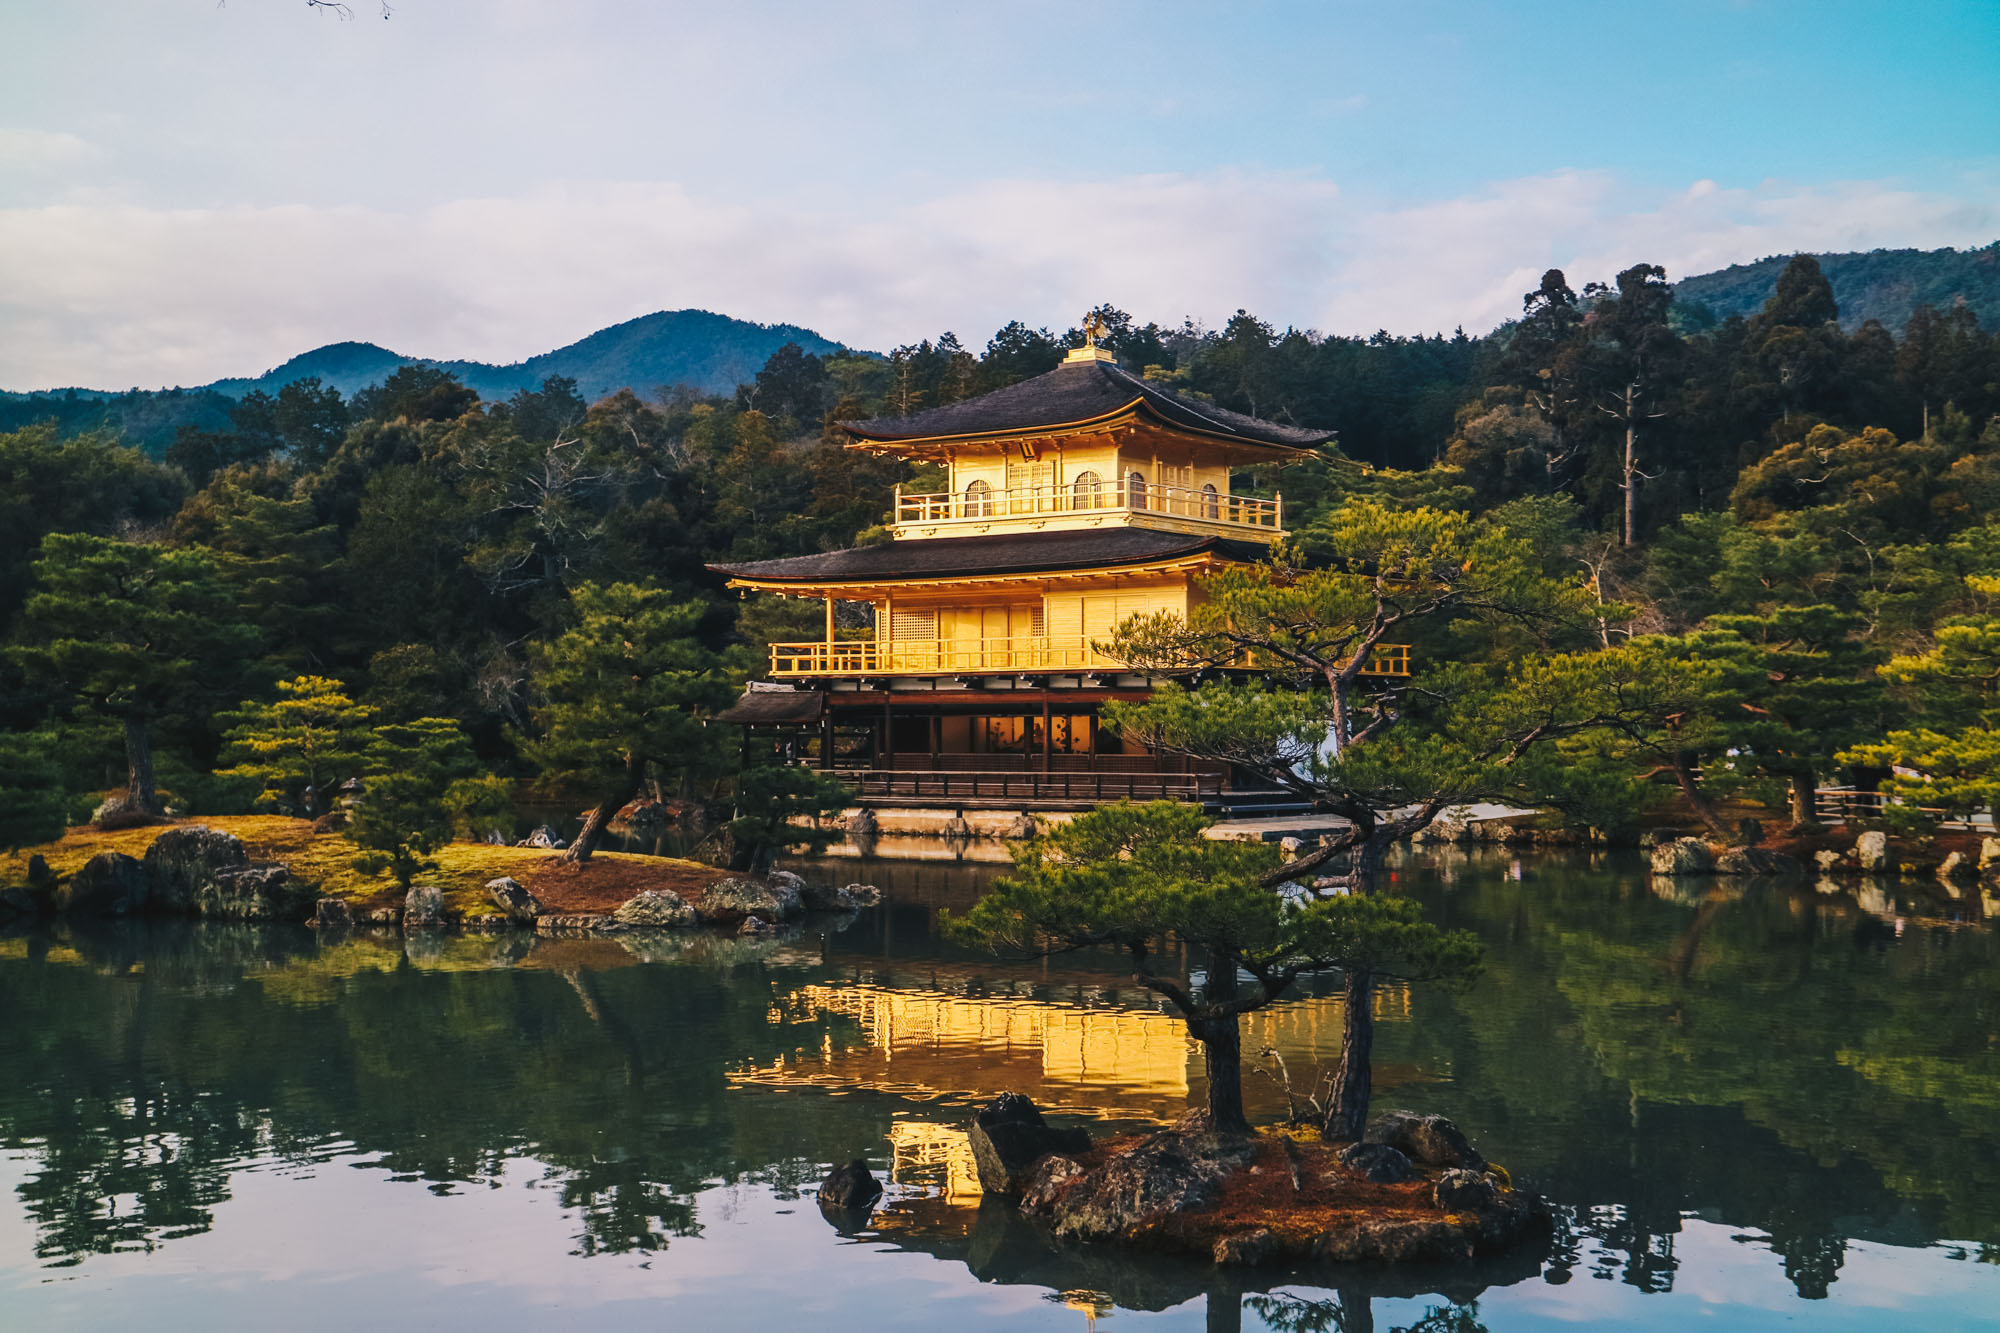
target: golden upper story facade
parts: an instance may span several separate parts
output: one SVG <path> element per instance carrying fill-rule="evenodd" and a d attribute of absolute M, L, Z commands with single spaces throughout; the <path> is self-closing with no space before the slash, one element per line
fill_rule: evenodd
<path fill-rule="evenodd" d="M 769 672 L 777 679 L 1118 672 L 1125 666 L 1099 649 L 1121 623 L 1134 615 L 1187 614 L 1200 603 L 1202 578 L 1227 564 L 1258 561 L 1285 534 L 1283 500 L 1236 494 L 1232 471 L 1306 456 L 1332 434 L 1260 421 L 1175 394 L 1120 369 L 1107 351 L 1088 344 L 1048 374 L 969 400 L 901 418 L 845 423 L 856 448 L 942 466 L 948 483 L 943 491 L 895 493 L 890 541 L 870 547 L 747 564 L 710 566 L 737 588 L 821 600 L 826 608 L 822 638 L 773 645 Z M 837 629 L 835 606 L 860 601 L 873 607 L 872 628 Z"/>

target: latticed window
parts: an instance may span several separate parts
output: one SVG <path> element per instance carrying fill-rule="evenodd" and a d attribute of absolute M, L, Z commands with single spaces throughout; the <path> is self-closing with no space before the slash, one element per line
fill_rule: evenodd
<path fill-rule="evenodd" d="M 1073 508 L 1081 510 L 1099 508 L 1102 503 L 1102 480 L 1097 472 L 1086 470 L 1076 475 L 1073 482 Z"/>
<path fill-rule="evenodd" d="M 1130 474 L 1128 480 L 1128 506 L 1133 509 L 1145 509 L 1147 505 L 1147 484 L 1143 474 L 1135 471 Z"/>
<path fill-rule="evenodd" d="M 979 517 L 990 516 L 994 509 L 990 484 L 981 478 L 968 483 L 965 489 L 965 514 L 970 517 Z"/>

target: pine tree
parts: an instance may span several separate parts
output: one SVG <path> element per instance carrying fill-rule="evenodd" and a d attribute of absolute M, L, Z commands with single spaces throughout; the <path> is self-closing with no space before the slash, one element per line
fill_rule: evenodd
<path fill-rule="evenodd" d="M 571 597 L 577 625 L 534 651 L 534 683 L 542 701 L 533 713 L 541 733 L 525 747 L 548 780 L 590 789 L 596 804 L 564 859 L 587 862 L 616 812 L 638 795 L 650 764 L 683 768 L 708 747 L 701 714 L 727 704 L 737 677 L 730 664 L 696 635 L 707 609 L 702 603 L 677 600 L 663 591 L 622 583 L 579 587 Z"/>
<path fill-rule="evenodd" d="M 122 729 L 128 769 L 128 796 L 133 809 L 150 815 L 161 812 L 154 776 L 153 731 L 162 720 L 197 716 L 238 677 L 257 644 L 257 630 L 243 622 L 209 552 L 199 549 L 177 550 L 73 533 L 46 536 L 34 566 L 35 588 L 22 612 L 21 644 L 12 651 L 28 676 L 68 693 L 76 709 L 116 722 Z"/>

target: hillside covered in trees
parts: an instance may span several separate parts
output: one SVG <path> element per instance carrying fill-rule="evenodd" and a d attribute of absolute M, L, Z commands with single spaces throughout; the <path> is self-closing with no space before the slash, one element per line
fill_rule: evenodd
<path fill-rule="evenodd" d="M 1838 293 L 1842 328 L 1852 333 L 1871 320 L 1899 333 L 1916 310 L 1923 305 L 1947 310 L 1963 303 L 1987 328 L 2000 327 L 2000 241 L 1977 249 L 1924 251 L 1907 249 L 1819 254 L 1813 256 Z M 1676 284 L 1676 298 L 1689 307 L 1703 307 L 1717 319 L 1753 315 L 1770 299 L 1791 256 L 1779 255 L 1684 279 Z"/>
<path fill-rule="evenodd" d="M 405 366 L 354 396 L 309 378 L 247 395 L 211 424 L 182 428 L 159 458 L 108 434 L 29 424 L 0 439 L 0 842 L 20 843 L 87 813 L 112 789 L 156 786 L 189 812 L 314 808 L 325 782 L 353 772 L 421 773 L 421 793 L 455 790 L 460 819 L 530 798 L 581 808 L 635 775 L 693 803 L 730 805 L 735 757 L 721 730 L 682 725 L 729 698 L 772 640 L 816 634 L 817 608 L 728 597 L 704 564 L 800 554 L 880 539 L 893 485 L 936 481 L 848 447 L 838 422 L 944 404 L 1049 370 L 1082 336 L 1012 322 L 975 350 L 948 332 L 877 357 L 783 346 L 733 395 L 621 390 L 594 400 L 565 376 L 489 399 L 439 367 Z M 1427 670 L 1407 702 L 1412 720 L 1484 670 L 1491 700 L 1529 699 L 1528 665 L 1559 658 L 1592 689 L 1671 665 L 1673 694 L 1568 739 L 1561 763 L 1592 779 L 1566 810 L 1576 821 L 1623 831 L 1673 789 L 1698 803 L 1738 793 L 1810 820 L 1812 787 L 1844 774 L 1887 774 L 1922 806 L 1987 807 L 2000 789 L 2000 727 L 1990 690 L 2000 639 L 2000 340 L 1967 308 L 1917 311 L 1900 339 L 1878 324 L 1843 330 L 1837 290 L 1811 258 L 1797 258 L 1756 313 L 1687 332 L 1665 273 L 1643 263 L 1579 292 L 1553 270 L 1525 297 L 1522 317 L 1489 338 L 1342 338 L 1272 328 L 1246 311 L 1219 330 L 1151 325 L 1104 306 L 1105 342 L 1134 373 L 1237 410 L 1341 432 L 1320 458 L 1238 478 L 1243 488 L 1282 489 L 1302 553 L 1336 549 L 1357 513 L 1448 528 L 1469 566 L 1496 551 L 1585 611 L 1531 634 L 1466 605 L 1417 648 Z M 770 787 L 774 807 L 820 796 Z"/>

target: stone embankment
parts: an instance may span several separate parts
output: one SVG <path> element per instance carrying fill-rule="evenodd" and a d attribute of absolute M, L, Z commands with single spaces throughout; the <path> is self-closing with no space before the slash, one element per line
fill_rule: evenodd
<path fill-rule="evenodd" d="M 1221 1265 L 1317 1260 L 1345 1262 L 1452 1262 L 1493 1254 L 1548 1232 L 1548 1206 L 1483 1158 L 1447 1119 L 1404 1111 L 1388 1111 L 1372 1119 L 1362 1142 L 1345 1146 L 1279 1132 L 1243 1136 L 1216 1133 L 1202 1112 L 1160 1130 L 1092 1144 L 1084 1130 L 1051 1128 L 1027 1098 L 1008 1093 L 975 1114 L 968 1134 L 983 1191 L 1016 1202 L 1022 1214 L 1059 1239 L 1206 1257 Z"/>
<path fill-rule="evenodd" d="M 1982 838 L 1977 848 L 1941 846 L 1929 839 L 1906 843 L 1878 830 L 1861 832 L 1849 846 L 1829 845 L 1809 849 L 1810 865 L 1798 856 L 1757 845 L 1719 846 L 1697 837 L 1672 838 L 1655 843 L 1649 855 L 1654 876 L 1673 878 L 1750 876 L 1801 879 L 1814 875 L 1827 891 L 1835 891 L 1841 881 L 1874 877 L 1937 882 L 1953 897 L 1970 887 L 2000 885 L 2000 838 Z"/>
<path fill-rule="evenodd" d="M 453 912 L 437 885 L 415 884 L 394 905 L 359 908 L 346 897 L 324 895 L 281 862 L 253 862 L 243 842 L 232 833 L 196 824 L 165 829 L 138 858 L 116 850 L 97 853 L 66 877 L 53 874 L 39 857 L 30 863 L 26 884 L 0 891 L 0 915 L 112 917 L 178 915 L 243 920 L 304 921 L 322 930 L 389 925 L 409 931 L 531 929 L 542 934 L 600 934 L 720 926 L 754 934 L 811 912 L 848 912 L 880 902 L 873 885 L 809 886 L 799 876 L 782 871 L 758 878 L 723 878 L 705 887 L 696 903 L 669 888 L 645 888 L 604 911 L 551 911 L 535 894 L 511 877 L 497 877 L 485 885 L 492 912 Z"/>

